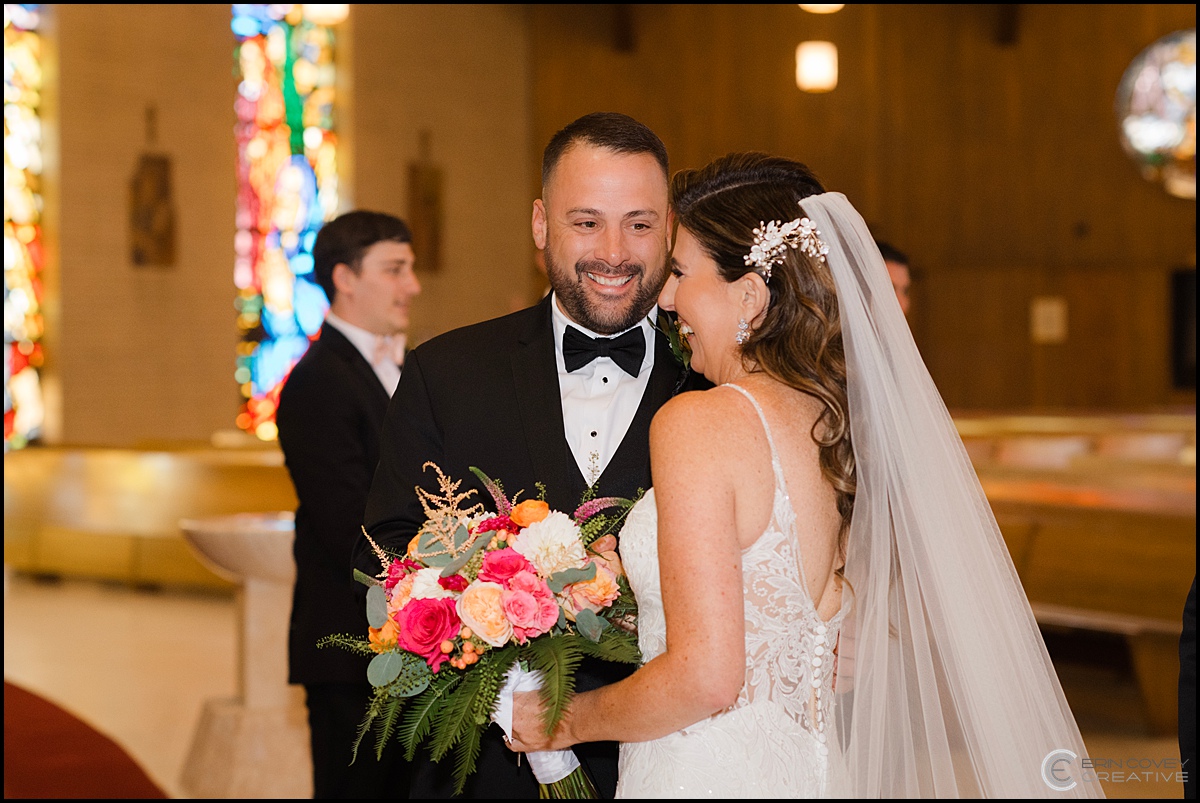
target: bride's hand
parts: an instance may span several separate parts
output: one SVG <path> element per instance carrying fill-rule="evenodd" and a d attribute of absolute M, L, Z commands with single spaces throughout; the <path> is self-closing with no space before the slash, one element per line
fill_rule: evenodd
<path fill-rule="evenodd" d="M 565 713 L 554 733 L 548 736 L 545 728 L 544 709 L 538 692 L 523 692 L 514 694 L 513 729 L 513 737 L 505 740 L 509 749 L 515 752 L 532 752 L 562 749 L 574 743 L 567 736 L 567 713 Z"/>

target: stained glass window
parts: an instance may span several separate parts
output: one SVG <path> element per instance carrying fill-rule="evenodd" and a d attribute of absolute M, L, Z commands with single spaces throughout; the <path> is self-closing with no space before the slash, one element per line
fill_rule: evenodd
<path fill-rule="evenodd" d="M 4 400 L 4 451 L 23 447 L 40 435 L 45 417 L 39 370 L 42 365 L 43 299 L 42 196 L 40 190 L 42 167 L 40 107 L 41 81 L 41 39 L 39 35 L 39 4 L 4 4 Z"/>
<path fill-rule="evenodd" d="M 238 292 L 236 303 L 241 334 L 235 376 L 245 400 L 236 425 L 266 441 L 276 439 L 274 415 L 282 383 L 321 327 L 329 303 L 313 275 L 312 249 L 320 226 L 337 212 L 338 194 L 334 124 L 335 38 L 329 12 L 336 7 L 281 4 L 234 4 L 232 20 L 238 85 L 236 102 L 237 196 L 234 278 Z"/>

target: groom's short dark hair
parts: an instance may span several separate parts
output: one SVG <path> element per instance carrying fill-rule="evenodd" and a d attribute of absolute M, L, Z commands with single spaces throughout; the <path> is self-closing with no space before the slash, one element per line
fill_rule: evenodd
<path fill-rule="evenodd" d="M 665 178 L 669 178 L 668 156 L 665 146 L 661 140 L 649 127 L 624 114 L 609 112 L 597 112 L 580 117 L 557 132 L 551 139 L 544 152 L 542 167 L 542 183 L 544 188 L 548 184 L 554 169 L 565 152 L 576 143 L 582 143 L 624 154 L 650 154 L 659 162 Z"/>
<path fill-rule="evenodd" d="M 356 274 L 360 271 L 363 254 L 373 245 L 382 241 L 394 241 L 400 243 L 410 243 L 412 239 L 411 231 L 403 220 L 385 213 L 363 210 L 356 210 L 346 213 L 323 225 L 318 233 L 313 248 L 314 276 L 332 304 L 336 293 L 333 280 L 333 272 L 337 264 L 347 264 Z"/>

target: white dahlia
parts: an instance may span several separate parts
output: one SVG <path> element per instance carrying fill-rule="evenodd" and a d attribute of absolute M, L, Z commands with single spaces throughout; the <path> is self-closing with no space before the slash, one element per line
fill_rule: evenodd
<path fill-rule="evenodd" d="M 564 513 L 554 510 L 543 520 L 529 525 L 510 543 L 511 547 L 532 563 L 544 578 L 557 572 L 569 569 L 582 568 L 587 558 L 586 551 L 580 540 L 580 528 Z"/>

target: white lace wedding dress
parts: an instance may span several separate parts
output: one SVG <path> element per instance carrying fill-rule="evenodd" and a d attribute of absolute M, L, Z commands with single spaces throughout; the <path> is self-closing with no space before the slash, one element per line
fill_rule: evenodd
<path fill-rule="evenodd" d="M 617 798 L 690 798 L 697 797 L 808 798 L 826 795 L 828 763 L 826 724 L 831 718 L 834 649 L 847 606 L 826 623 L 820 618 L 804 583 L 803 561 L 795 531 L 796 522 L 773 438 L 761 407 L 749 392 L 736 385 L 727 385 L 743 393 L 757 410 L 771 448 L 775 487 L 772 518 L 763 534 L 742 554 L 746 628 L 745 636 L 746 680 L 735 705 L 682 730 L 652 741 L 621 744 Z M 639 607 L 639 646 L 646 662 L 666 651 L 666 631 L 659 578 L 656 512 L 653 489 L 631 511 L 621 534 L 620 555 Z"/>

